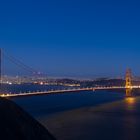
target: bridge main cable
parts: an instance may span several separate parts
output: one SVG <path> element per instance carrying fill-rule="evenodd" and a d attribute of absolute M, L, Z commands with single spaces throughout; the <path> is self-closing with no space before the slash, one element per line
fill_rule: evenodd
<path fill-rule="evenodd" d="M 34 69 L 27 65 L 26 65 L 22 62 L 16 58 L 10 55 L 8 55 L 8 53 L 4 51 L 1 51 L 1 54 L 3 54 L 3 56 L 7 58 L 9 61 L 13 63 L 20 68 L 26 70 L 24 71 L 28 71 L 28 72 L 33 74 L 38 72 L 38 71 Z"/>

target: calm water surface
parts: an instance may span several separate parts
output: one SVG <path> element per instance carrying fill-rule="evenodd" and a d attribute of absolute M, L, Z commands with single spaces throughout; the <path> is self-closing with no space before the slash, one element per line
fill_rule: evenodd
<path fill-rule="evenodd" d="M 39 121 L 43 125 L 48 129 L 51 130 L 52 134 L 59 140 L 78 140 L 76 139 L 85 140 L 93 140 L 91 139 L 100 140 L 106 139 L 111 140 L 139 140 L 140 136 L 139 129 L 140 131 L 140 118 L 139 120 L 140 114 L 140 96 L 135 97 L 127 97 L 126 99 L 125 93 L 112 91 L 87 91 L 83 92 L 84 91 L 80 92 L 69 93 L 53 94 L 33 96 L 14 98 L 10 98 L 15 102 L 22 107 Z M 111 102 L 110 104 L 102 105 L 98 107 L 94 108 L 91 107 L 94 106 Z M 73 109 L 81 108 L 84 107 L 90 107 L 92 108 L 84 109 L 74 110 Z M 64 113 L 58 115 L 59 111 Z M 64 112 L 69 110 L 73 110 L 69 112 Z"/>
<path fill-rule="evenodd" d="M 23 108 L 28 112 L 35 117 L 37 117 L 45 115 L 51 115 L 60 112 L 74 109 L 83 107 L 94 106 L 105 103 L 110 102 L 111 102 L 123 99 L 125 95 L 122 93 L 115 92 L 101 91 L 94 91 L 96 92 L 91 91 L 87 91 L 83 92 L 84 91 L 80 92 L 69 93 L 57 94 L 51 94 L 45 95 L 33 96 L 13 98 L 11 99 Z"/>

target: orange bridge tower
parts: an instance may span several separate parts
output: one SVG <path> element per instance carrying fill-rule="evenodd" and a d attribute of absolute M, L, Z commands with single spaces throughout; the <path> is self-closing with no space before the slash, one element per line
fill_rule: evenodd
<path fill-rule="evenodd" d="M 132 73 L 130 69 L 127 69 L 126 74 L 125 81 L 126 79 L 125 89 L 126 87 L 126 96 L 132 96 Z"/>

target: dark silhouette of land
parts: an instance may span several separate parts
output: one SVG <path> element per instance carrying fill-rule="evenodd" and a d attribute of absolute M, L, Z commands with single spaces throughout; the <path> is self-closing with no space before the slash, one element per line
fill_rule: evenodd
<path fill-rule="evenodd" d="M 0 140 L 55 140 L 55 138 L 49 133 L 45 127 L 44 127 L 33 118 L 27 113 L 22 109 L 14 103 L 13 102 L 6 99 L 0 98 Z"/>

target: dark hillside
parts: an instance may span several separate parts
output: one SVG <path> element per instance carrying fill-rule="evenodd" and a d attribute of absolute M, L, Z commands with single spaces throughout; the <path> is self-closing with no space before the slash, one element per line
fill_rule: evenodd
<path fill-rule="evenodd" d="M 10 101 L 6 99 L 0 98 L 0 140 L 55 140 L 51 134 L 40 124 L 27 113 L 21 108 L 11 101 Z"/>

